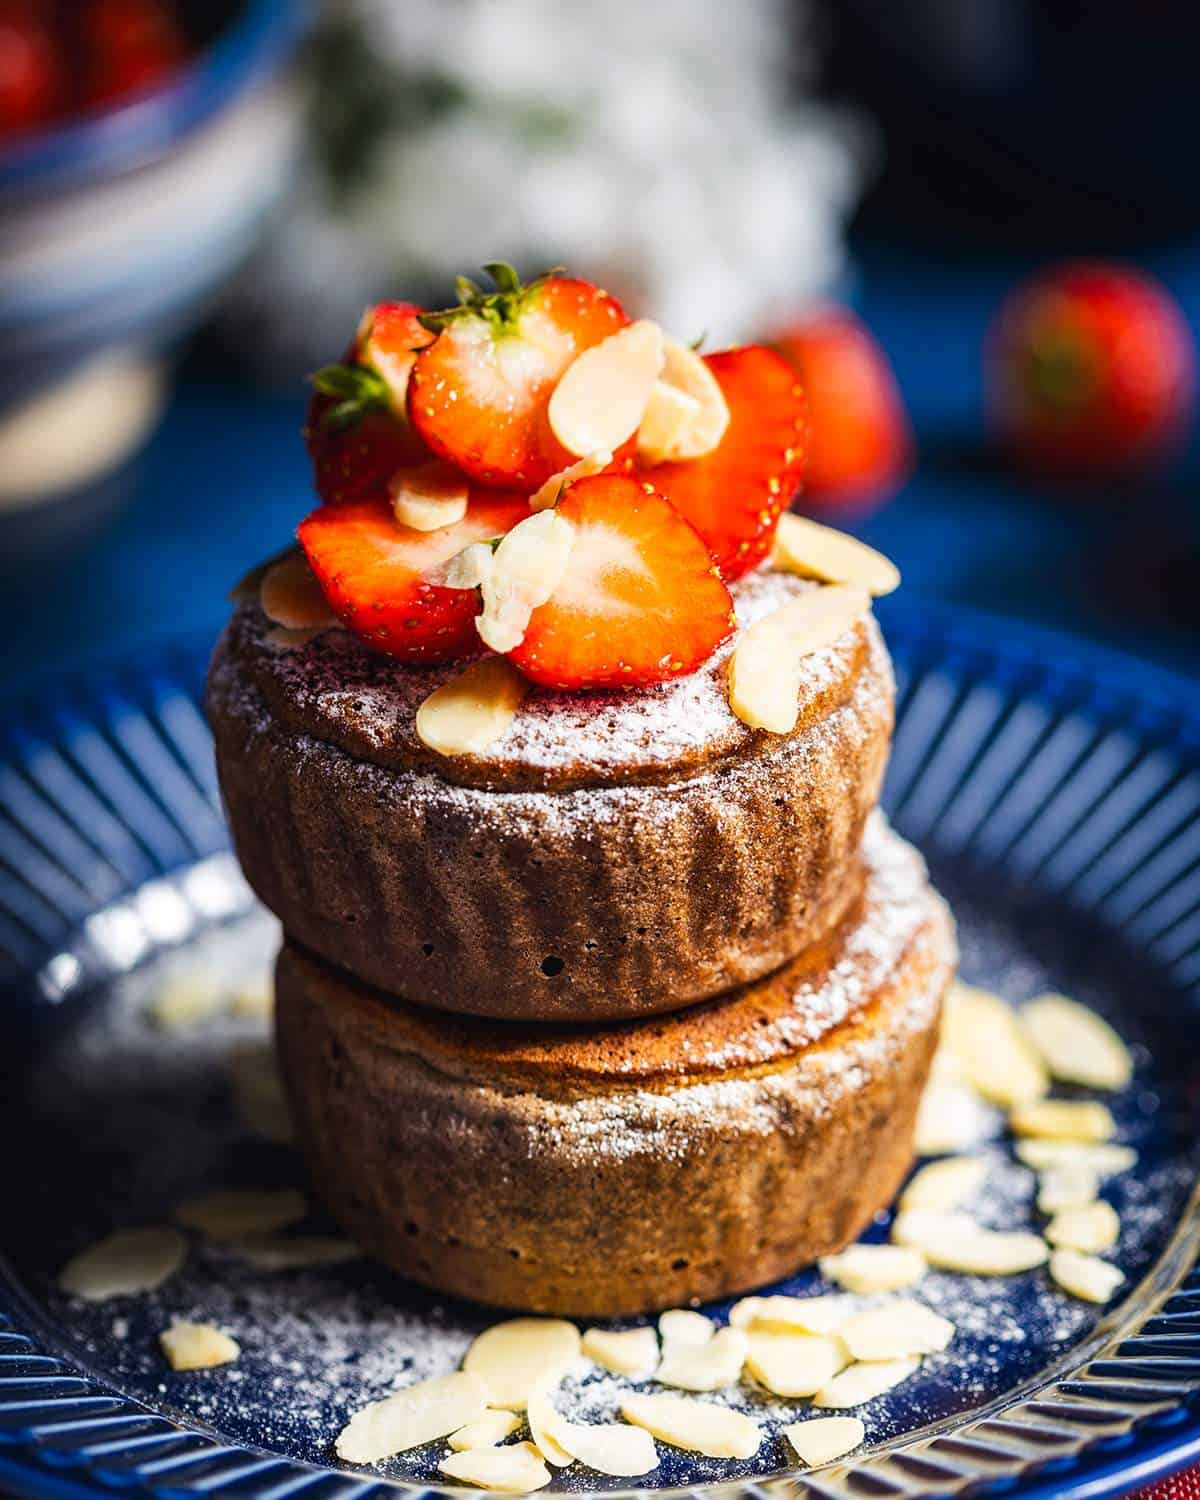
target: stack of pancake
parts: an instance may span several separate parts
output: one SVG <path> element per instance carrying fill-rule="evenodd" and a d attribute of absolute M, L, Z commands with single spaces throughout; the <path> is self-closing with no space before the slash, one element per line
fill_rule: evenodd
<path fill-rule="evenodd" d="M 952 924 L 921 863 L 875 812 L 892 726 L 893 687 L 886 649 L 870 615 L 806 661 L 796 728 L 784 736 L 749 729 L 728 708 L 726 676 L 732 641 L 692 676 L 629 693 L 531 694 L 506 736 L 483 754 L 441 757 L 420 742 L 413 727 L 419 703 L 460 668 L 400 667 L 341 630 L 285 643 L 255 601 L 239 605 L 213 657 L 207 701 L 235 846 L 250 884 L 285 927 L 277 980 L 277 1035 L 285 1081 L 314 1186 L 329 1209 L 370 1254 L 427 1286 L 508 1307 L 603 1318 L 759 1288 L 853 1239 L 896 1192 L 911 1163 L 913 1126 L 956 956 Z M 812 585 L 790 575 L 759 572 L 733 589 L 743 628 Z"/>

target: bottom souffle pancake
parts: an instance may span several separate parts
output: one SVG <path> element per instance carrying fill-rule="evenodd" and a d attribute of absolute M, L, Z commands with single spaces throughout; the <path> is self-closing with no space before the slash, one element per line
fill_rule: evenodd
<path fill-rule="evenodd" d="M 314 1186 L 334 1215 L 372 1256 L 435 1290 L 514 1308 L 597 1317 L 632 1314 L 757 1288 L 851 1242 L 897 1191 L 912 1163 L 912 1129 L 935 1043 L 940 1004 L 957 962 L 952 921 L 917 855 L 875 816 L 864 843 L 865 883 L 862 901 L 834 933 L 765 979 L 682 1013 L 588 1029 L 534 1027 L 431 1013 L 363 986 L 289 942 L 279 957 L 277 984 L 278 1039 L 285 1079 Z"/>

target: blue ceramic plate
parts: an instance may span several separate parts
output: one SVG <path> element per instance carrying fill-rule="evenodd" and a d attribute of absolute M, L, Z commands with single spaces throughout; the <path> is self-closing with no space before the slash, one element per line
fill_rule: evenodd
<path fill-rule="evenodd" d="M 180 1032 L 152 1022 L 157 996 L 235 992 L 266 965 L 276 934 L 249 897 L 228 852 L 199 699 L 207 643 L 185 642 L 48 684 L 6 710 L 0 759 L 0 949 L 4 950 L 0 1093 L 5 1113 L 0 1225 L 0 1487 L 10 1494 L 93 1498 L 116 1487 L 140 1496 L 337 1500 L 390 1489 L 425 1495 L 437 1480 L 433 1451 L 354 1473 L 333 1463 L 330 1443 L 350 1411 L 415 1377 L 449 1368 L 474 1332 L 495 1318 L 467 1305 L 437 1300 L 362 1262 L 266 1272 L 215 1246 L 193 1246 L 184 1269 L 150 1296 L 87 1305 L 65 1299 L 54 1287 L 63 1260 L 113 1227 L 162 1221 L 180 1199 L 220 1185 L 299 1182 L 291 1151 L 273 1141 L 265 1023 L 233 1006 Z M 827 1496 L 930 1496 L 1018 1488 L 1024 1496 L 1097 1497 L 1124 1492 L 1200 1455 L 1200 1212 L 1194 1199 L 1200 981 L 1200 717 L 1194 688 L 1138 664 L 999 622 L 893 608 L 884 612 L 902 689 L 886 802 L 900 830 L 923 848 L 960 921 L 964 973 L 1019 1000 L 1052 985 L 1105 1011 L 1134 1045 L 1138 1080 L 1116 1106 L 1122 1138 L 1138 1146 L 1139 1165 L 1109 1187 L 1124 1224 L 1116 1258 L 1128 1277 L 1119 1300 L 1103 1312 L 1055 1293 L 1040 1272 L 994 1281 L 932 1276 L 921 1287 L 959 1326 L 952 1348 L 867 1410 L 868 1447 L 850 1459 L 802 1477 L 775 1436 L 747 1464 L 716 1463 L 666 1449 L 650 1489 L 731 1494 L 789 1489 Z M 208 1319 L 235 1331 L 244 1351 L 236 1366 L 188 1374 L 167 1371 L 155 1335 L 174 1317 Z M 1029 1216 L 1030 1178 L 998 1147 L 988 1209 L 999 1224 Z M 620 1485 L 573 1469 L 554 1479 L 561 1488 L 616 1492 Z M 603 1380 L 572 1392 L 581 1411 L 604 1406 Z M 819 1278 L 807 1272 L 788 1286 L 811 1290 Z"/>

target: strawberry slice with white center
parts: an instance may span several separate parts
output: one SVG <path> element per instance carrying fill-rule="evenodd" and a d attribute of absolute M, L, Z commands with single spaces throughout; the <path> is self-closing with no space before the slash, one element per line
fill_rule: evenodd
<path fill-rule="evenodd" d="M 732 599 L 708 548 L 695 529 L 650 485 L 624 476 L 603 474 L 577 480 L 564 492 L 556 513 L 573 528 L 574 537 L 564 570 L 549 600 L 532 611 L 522 642 L 508 654 L 523 673 L 538 684 L 561 689 L 630 688 L 665 681 L 696 669 L 729 636 L 734 624 Z"/>
<path fill-rule="evenodd" d="M 474 622 L 479 606 L 476 591 L 445 587 L 427 581 L 436 568 L 472 544 L 503 535 L 529 514 L 526 495 L 475 489 L 464 516 L 454 524 L 426 532 L 399 524 L 385 499 L 319 507 L 301 523 L 297 534 L 328 602 L 344 625 L 374 648 L 407 663 L 435 663 L 476 655 L 481 647 Z"/>
<path fill-rule="evenodd" d="M 692 523 L 713 550 L 724 578 L 731 582 L 753 568 L 768 554 L 780 515 L 800 485 L 805 446 L 805 402 L 795 373 L 781 357 L 763 346 L 751 345 L 706 356 L 704 361 L 722 389 L 729 411 L 729 423 L 718 446 L 706 456 L 692 460 L 662 463 L 645 469 L 646 478 Z"/>
<path fill-rule="evenodd" d="M 422 327 L 437 333 L 436 340 L 417 355 L 409 382 L 408 409 L 413 426 L 432 451 L 483 484 L 532 491 L 575 459 L 552 434 L 547 414 L 550 398 L 561 376 L 578 355 L 620 330 L 628 321 L 618 301 L 586 281 L 550 275 L 523 286 L 510 266 L 498 262 L 486 267 L 498 290 L 486 294 L 464 277 L 459 279 L 459 306 L 443 312 L 421 315 Z"/>

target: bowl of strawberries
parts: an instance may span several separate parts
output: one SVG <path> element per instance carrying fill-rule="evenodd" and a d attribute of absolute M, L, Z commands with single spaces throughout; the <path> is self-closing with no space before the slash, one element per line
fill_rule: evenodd
<path fill-rule="evenodd" d="M 156 408 L 154 380 L 130 378 L 129 365 L 152 360 L 198 321 L 218 288 L 240 262 L 287 178 L 300 127 L 284 66 L 303 28 L 302 0 L 0 0 L 0 449 L 10 428 L 20 453 L 35 445 L 42 402 L 80 400 L 79 463 L 48 469 L 5 458 L 12 480 L 0 494 L 5 509 L 73 485 L 86 475 L 87 435 L 95 431 L 96 459 L 113 466 L 113 426 L 89 416 L 119 407 L 134 448 Z M 103 378 L 116 368 L 121 385 L 110 403 Z"/>

